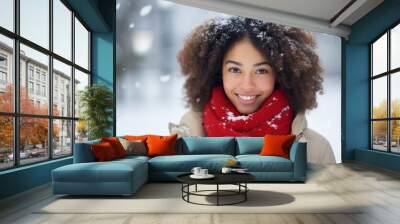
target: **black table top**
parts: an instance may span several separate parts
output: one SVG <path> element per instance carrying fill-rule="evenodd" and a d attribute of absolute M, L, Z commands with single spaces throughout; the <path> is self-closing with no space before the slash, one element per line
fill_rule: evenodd
<path fill-rule="evenodd" d="M 177 179 L 179 181 L 188 184 L 227 184 L 246 183 L 251 182 L 255 180 L 254 176 L 248 173 L 225 173 L 227 174 L 219 173 L 211 173 L 216 177 L 209 179 L 195 179 L 190 177 L 191 173 L 186 173 L 188 174 L 183 174 L 178 176 Z"/>

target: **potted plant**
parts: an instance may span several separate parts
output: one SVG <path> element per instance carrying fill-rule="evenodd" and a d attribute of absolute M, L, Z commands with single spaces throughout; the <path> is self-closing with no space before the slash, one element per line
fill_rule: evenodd
<path fill-rule="evenodd" d="M 83 121 L 79 124 L 84 124 L 87 128 L 88 136 L 89 140 L 97 139 L 106 136 L 110 136 L 109 130 L 112 126 L 113 104 L 113 93 L 109 88 L 104 85 L 100 84 L 95 84 L 87 87 L 80 93 L 80 97 L 79 106 L 81 107 L 82 111 L 81 117 Z"/>

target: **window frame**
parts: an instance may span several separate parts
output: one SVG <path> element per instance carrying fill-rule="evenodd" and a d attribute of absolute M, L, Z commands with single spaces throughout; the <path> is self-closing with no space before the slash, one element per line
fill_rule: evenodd
<path fill-rule="evenodd" d="M 369 88 L 369 150 L 384 152 L 394 154 L 400 154 L 400 152 L 396 152 L 392 151 L 392 129 L 391 125 L 392 121 L 400 121 L 400 117 L 392 117 L 392 113 L 391 109 L 392 105 L 391 93 L 392 89 L 391 82 L 392 76 L 399 72 L 400 72 L 400 67 L 391 69 L 391 30 L 396 27 L 400 25 L 400 21 L 396 21 L 396 22 L 386 29 L 368 44 L 369 50 Z M 387 112 L 385 118 L 373 118 L 373 82 L 374 80 L 382 77 L 386 77 L 387 96 L 387 103 L 386 108 Z M 373 72 L 373 44 L 386 34 L 387 36 L 387 64 L 386 71 L 382 73 L 374 75 Z M 386 143 L 386 150 L 381 150 L 374 148 L 373 127 L 373 121 L 386 121 L 386 136 L 387 134 Z"/>
<path fill-rule="evenodd" d="M 49 6 L 49 45 L 48 49 L 39 45 L 20 35 L 20 0 L 14 0 L 13 3 L 14 16 L 13 21 L 14 30 L 12 31 L 0 26 L 0 34 L 13 40 L 13 64 L 11 69 L 14 81 L 14 99 L 13 112 L 4 112 L 0 111 L 0 116 L 9 117 L 13 118 L 13 166 L 0 168 L 0 172 L 25 166 L 41 163 L 52 160 L 56 160 L 68 157 L 73 156 L 75 139 L 75 129 L 76 123 L 80 118 L 75 116 L 75 109 L 73 106 L 70 116 L 59 116 L 53 115 L 53 98 L 54 94 L 53 85 L 53 59 L 57 60 L 71 67 L 71 81 L 72 85 L 70 90 L 72 94 L 71 105 L 75 104 L 75 69 L 87 74 L 89 78 L 88 86 L 92 86 L 92 59 L 91 55 L 92 43 L 91 44 L 92 31 L 80 16 L 72 8 L 65 0 L 59 0 L 71 13 L 70 24 L 71 22 L 71 59 L 67 59 L 53 51 L 53 26 L 54 22 L 53 11 L 53 0 L 48 0 Z M 46 89 L 47 93 L 45 92 L 48 98 L 48 111 L 46 115 L 21 113 L 20 108 L 20 57 L 20 45 L 22 44 L 48 56 L 49 60 L 48 65 L 48 77 Z M 25 117 L 28 118 L 43 118 L 47 119 L 48 125 L 47 147 L 48 153 L 47 158 L 36 162 L 21 164 L 20 157 L 20 119 Z M 54 151 L 53 142 L 53 123 L 58 120 L 71 121 L 71 153 L 67 155 L 57 156 L 52 155 Z M 88 70 L 75 63 L 75 18 L 81 23 L 88 32 Z M 34 87 L 36 83 L 36 69 L 33 69 L 33 80 Z M 31 80 L 28 70 L 29 63 L 27 67 L 26 81 Z M 40 71 L 38 83 L 42 84 L 41 73 Z"/>

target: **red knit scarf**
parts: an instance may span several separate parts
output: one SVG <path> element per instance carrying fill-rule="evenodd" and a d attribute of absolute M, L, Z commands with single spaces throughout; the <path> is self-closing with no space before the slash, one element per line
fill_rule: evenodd
<path fill-rule="evenodd" d="M 291 126 L 293 119 L 293 111 L 290 106 L 283 90 L 279 89 L 274 90 L 272 94 L 264 101 L 257 111 L 247 115 L 240 114 L 235 107 L 226 96 L 222 87 L 214 87 L 211 98 L 205 105 L 203 113 L 203 126 L 207 137 L 208 136 L 263 136 L 267 134 L 280 135 L 289 134 L 291 131 Z"/>

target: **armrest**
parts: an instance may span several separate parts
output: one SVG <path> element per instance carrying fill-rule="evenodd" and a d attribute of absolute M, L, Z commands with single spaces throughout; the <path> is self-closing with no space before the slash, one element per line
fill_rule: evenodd
<path fill-rule="evenodd" d="M 91 142 L 77 143 L 74 144 L 73 163 L 78 163 L 95 162 L 96 160 L 91 150 L 91 145 L 94 144 L 101 142 L 99 141 L 89 141 Z"/>
<path fill-rule="evenodd" d="M 307 166 L 307 143 L 305 142 L 294 142 L 292 145 L 290 152 L 290 159 L 293 163 L 293 176 L 295 181 L 304 181 L 306 180 Z"/>

